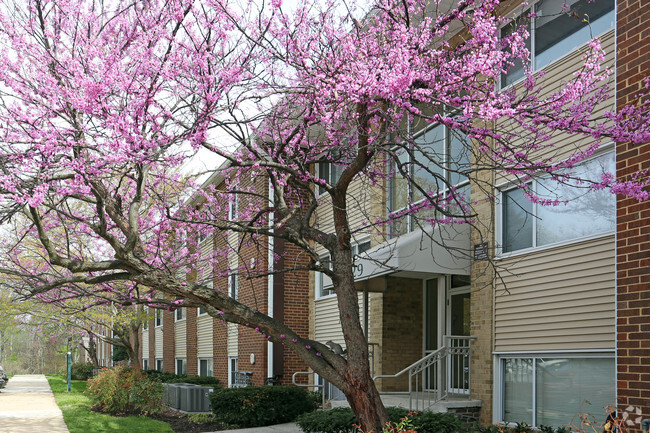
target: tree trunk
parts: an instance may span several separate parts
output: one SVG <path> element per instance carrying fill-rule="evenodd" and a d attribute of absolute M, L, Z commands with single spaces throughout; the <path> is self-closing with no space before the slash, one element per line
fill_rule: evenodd
<path fill-rule="evenodd" d="M 388 415 L 370 373 L 369 355 L 367 339 L 363 332 L 359 317 L 359 310 L 357 293 L 354 286 L 354 277 L 352 273 L 352 257 L 350 251 L 343 250 L 337 255 L 338 263 L 334 264 L 334 272 L 341 277 L 337 279 L 336 290 L 342 328 L 345 338 L 347 353 L 347 367 L 343 378 L 344 384 L 342 389 L 364 432 L 380 432 L 389 420 Z"/>

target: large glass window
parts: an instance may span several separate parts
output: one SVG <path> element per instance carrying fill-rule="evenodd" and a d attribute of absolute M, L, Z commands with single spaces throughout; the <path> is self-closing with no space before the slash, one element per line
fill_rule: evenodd
<path fill-rule="evenodd" d="M 185 319 L 186 317 L 186 309 L 181 307 L 175 310 L 175 321 L 177 322 Z"/>
<path fill-rule="evenodd" d="M 613 357 L 581 357 L 577 355 L 566 356 L 530 357 L 502 359 L 501 365 L 502 385 L 501 413 L 503 422 L 525 422 L 533 426 L 547 425 L 556 427 L 568 424 L 580 414 L 585 413 L 594 416 L 596 420 L 604 420 L 608 412 L 608 408 L 615 404 L 615 361 Z"/>
<path fill-rule="evenodd" d="M 541 0 L 534 4 L 535 16 L 528 18 L 531 14 L 530 9 L 502 29 L 501 33 L 502 37 L 508 36 L 521 26 L 525 26 L 531 37 L 527 41 L 527 47 L 531 52 L 533 70 L 539 70 L 568 53 L 585 44 L 594 37 L 600 35 L 614 27 L 615 17 L 614 8 L 615 0 Z M 502 87 L 509 85 L 523 77 L 523 64 L 519 60 L 502 77 L 501 83 Z"/>
<path fill-rule="evenodd" d="M 456 186 L 458 197 L 469 194 L 468 182 L 464 173 L 470 168 L 470 152 L 466 137 L 459 135 L 460 133 L 442 125 L 438 125 L 428 129 L 415 138 L 415 144 L 409 151 L 403 150 L 398 157 L 391 180 L 388 204 L 389 212 L 397 212 L 408 207 L 410 203 L 416 203 L 424 199 L 424 192 L 430 196 L 437 194 L 445 195 L 449 193 L 449 186 Z M 392 222 L 390 231 L 392 235 L 400 235 L 415 229 L 415 225 L 410 217 L 405 218 Z M 406 176 L 401 173 L 398 167 L 407 172 Z M 421 217 L 428 217 L 424 214 L 430 211 L 422 211 Z M 407 181 L 408 176 L 412 182 Z M 467 195 L 464 200 L 468 199 Z"/>
<path fill-rule="evenodd" d="M 502 192 L 501 209 L 502 252 L 509 252 L 566 241 L 613 231 L 615 227 L 615 196 L 606 189 L 596 190 L 588 189 L 589 181 L 598 181 L 602 173 L 611 173 L 615 171 L 614 153 L 610 152 L 586 161 L 571 171 L 571 177 L 582 180 L 557 180 L 546 177 L 540 178 L 522 187 Z M 559 201 L 558 205 L 542 204 L 533 204 L 525 195 L 526 188 L 532 188 L 535 195 L 543 201 Z"/>

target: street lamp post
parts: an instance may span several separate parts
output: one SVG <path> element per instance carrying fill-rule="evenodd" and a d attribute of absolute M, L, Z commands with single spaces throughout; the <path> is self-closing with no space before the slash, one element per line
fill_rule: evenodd
<path fill-rule="evenodd" d="M 71 338 L 69 337 L 68 336 L 67 343 L 67 393 L 71 392 L 71 357 L 70 344 Z"/>

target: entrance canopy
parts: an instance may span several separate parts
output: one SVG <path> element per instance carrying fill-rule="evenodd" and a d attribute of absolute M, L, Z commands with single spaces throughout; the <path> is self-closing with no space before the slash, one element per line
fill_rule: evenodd
<path fill-rule="evenodd" d="M 434 275 L 445 274 L 470 275 L 470 228 L 468 224 L 456 224 L 447 226 L 438 226 L 424 230 L 420 229 L 392 239 L 368 250 L 356 257 L 353 269 L 357 283 L 387 275 L 401 277 L 425 279 Z M 324 287 L 332 287 L 331 280 L 324 275 Z"/>

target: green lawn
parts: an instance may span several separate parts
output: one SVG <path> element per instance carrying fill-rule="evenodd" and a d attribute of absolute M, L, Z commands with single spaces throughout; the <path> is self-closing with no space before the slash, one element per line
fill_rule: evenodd
<path fill-rule="evenodd" d="M 57 404 L 63 413 L 64 419 L 71 433 L 86 433 L 91 432 L 95 433 L 114 432 L 144 433 L 157 432 L 174 432 L 168 424 L 145 417 L 117 417 L 90 411 L 91 404 L 89 400 L 83 393 L 86 388 L 86 381 L 72 381 L 71 392 L 67 394 L 66 378 L 62 375 L 48 375 L 47 378 L 54 394 Z"/>

